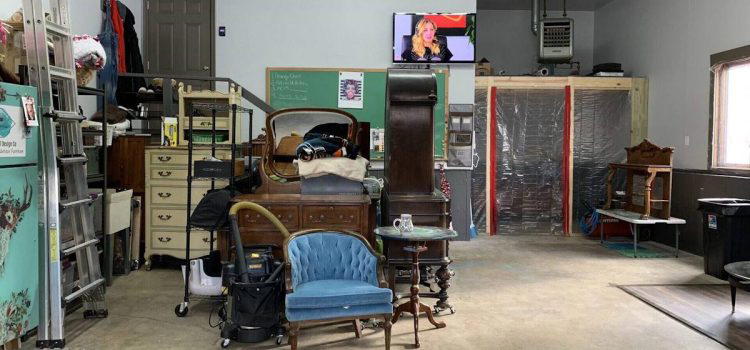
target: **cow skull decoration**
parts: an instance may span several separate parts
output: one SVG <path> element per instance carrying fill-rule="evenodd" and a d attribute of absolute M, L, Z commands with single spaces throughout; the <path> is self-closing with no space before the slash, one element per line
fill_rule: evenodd
<path fill-rule="evenodd" d="M 23 218 L 23 213 L 30 207 L 32 198 L 32 189 L 28 182 L 27 178 L 24 187 L 23 199 L 17 198 L 9 189 L 7 193 L 0 193 L 0 275 L 4 274 L 5 264 L 5 260 L 8 253 L 11 238 L 15 234 L 19 224 Z"/>

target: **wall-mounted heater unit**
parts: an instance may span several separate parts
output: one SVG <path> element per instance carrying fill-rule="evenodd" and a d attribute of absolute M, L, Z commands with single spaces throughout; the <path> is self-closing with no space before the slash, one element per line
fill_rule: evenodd
<path fill-rule="evenodd" d="M 573 58 L 573 20 L 569 18 L 545 19 L 539 21 L 539 63 L 567 63 Z"/>

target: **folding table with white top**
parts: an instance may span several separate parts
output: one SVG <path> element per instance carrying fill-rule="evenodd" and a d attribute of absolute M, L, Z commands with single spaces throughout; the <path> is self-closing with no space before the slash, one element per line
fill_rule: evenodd
<path fill-rule="evenodd" d="M 621 220 L 625 222 L 629 223 L 630 229 L 633 236 L 633 246 L 634 250 L 633 254 L 633 258 L 637 258 L 638 225 L 652 225 L 661 224 L 674 225 L 675 231 L 675 257 L 678 257 L 679 249 L 679 229 L 678 225 L 686 224 L 686 220 L 672 217 L 668 219 L 655 218 L 653 217 L 642 218 L 640 213 L 632 212 L 621 209 L 610 209 L 608 210 L 602 209 L 595 210 L 601 215 Z M 602 225 L 602 231 L 600 237 L 601 244 L 605 244 L 604 233 L 604 228 Z"/>

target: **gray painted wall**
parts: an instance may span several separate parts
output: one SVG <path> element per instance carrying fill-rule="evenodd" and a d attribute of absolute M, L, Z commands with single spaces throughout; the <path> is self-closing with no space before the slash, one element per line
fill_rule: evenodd
<path fill-rule="evenodd" d="M 750 44 L 750 24 L 745 17 L 750 10 L 750 2 L 743 0 L 725 0 L 720 2 L 708 0 L 617 0 L 595 11 L 595 63 L 614 61 L 621 62 L 627 73 L 649 77 L 649 138 L 657 144 L 675 147 L 675 167 L 685 169 L 708 169 L 709 93 L 710 55 L 719 52 Z M 680 248 L 698 254 L 702 254 L 702 218 L 698 209 L 697 199 L 709 197 L 731 197 L 750 198 L 750 178 L 712 175 L 695 171 L 676 171 L 673 176 L 672 216 L 687 219 L 687 224 L 681 229 Z M 666 244 L 673 244 L 672 232 L 661 228 L 653 238 Z"/>
<path fill-rule="evenodd" d="M 427 2 L 418 2 L 394 0 L 362 1 L 321 0 L 317 1 L 293 0 L 263 1 L 217 0 L 216 26 L 227 26 L 227 37 L 216 37 L 216 75 L 230 77 L 260 97 L 265 98 L 265 69 L 270 66 L 313 67 L 387 68 L 391 66 L 392 40 L 392 13 L 397 12 L 476 12 L 476 0 L 434 0 Z M 449 103 L 474 103 L 474 64 L 450 65 Z M 255 110 L 253 135 L 260 131 L 264 115 L 260 110 Z M 249 136 L 243 133 L 243 140 Z"/>
<path fill-rule="evenodd" d="M 628 73 L 649 78 L 649 138 L 658 145 L 676 147 L 675 164 L 676 168 L 707 169 L 707 158 L 709 114 L 709 58 L 711 54 L 750 44 L 750 22 L 746 19 L 750 10 L 750 1 L 744 0 L 617 0 L 595 11 L 594 63 L 621 62 Z"/>
<path fill-rule="evenodd" d="M 477 58 L 486 57 L 492 64 L 496 71 L 501 68 L 506 71 L 505 75 L 520 75 L 532 73 L 538 69 L 537 57 L 538 53 L 538 37 L 531 32 L 531 11 L 517 10 L 479 10 L 477 16 Z M 582 73 L 587 74 L 591 71 L 594 54 L 594 11 L 570 11 L 567 15 L 574 20 L 574 61 L 580 61 Z M 548 17 L 562 17 L 562 12 L 549 12 Z"/>
<path fill-rule="evenodd" d="M 5 0 L 0 3 L 0 19 L 6 19 L 19 8 L 21 7 L 22 1 L 20 0 Z"/>

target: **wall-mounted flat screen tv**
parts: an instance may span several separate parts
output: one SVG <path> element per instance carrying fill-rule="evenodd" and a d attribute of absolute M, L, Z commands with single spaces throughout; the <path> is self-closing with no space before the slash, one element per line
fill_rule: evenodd
<path fill-rule="evenodd" d="M 393 19 L 393 63 L 475 63 L 476 24 L 476 14 L 457 13 L 453 14 L 445 13 L 428 14 L 408 13 L 395 13 Z"/>

